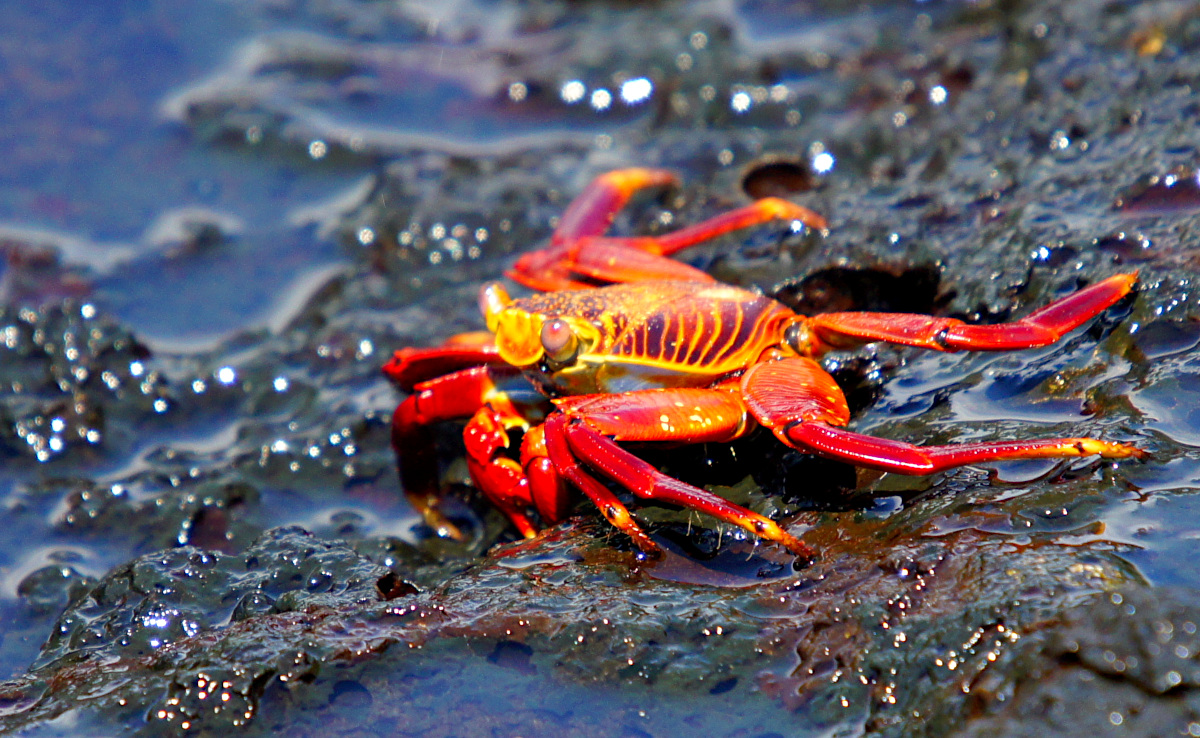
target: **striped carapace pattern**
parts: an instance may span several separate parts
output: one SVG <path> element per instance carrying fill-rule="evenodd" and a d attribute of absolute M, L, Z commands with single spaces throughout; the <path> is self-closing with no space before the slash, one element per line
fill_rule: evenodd
<path fill-rule="evenodd" d="M 709 376 L 740 370 L 757 359 L 764 350 L 780 343 L 785 328 L 798 317 L 791 310 L 768 297 L 727 285 L 689 282 L 656 282 L 614 286 L 591 290 L 550 292 L 514 301 L 512 307 L 548 318 L 569 316 L 589 322 L 600 334 L 599 343 L 586 352 L 591 361 L 601 357 L 626 363 L 668 368 L 688 368 Z"/>

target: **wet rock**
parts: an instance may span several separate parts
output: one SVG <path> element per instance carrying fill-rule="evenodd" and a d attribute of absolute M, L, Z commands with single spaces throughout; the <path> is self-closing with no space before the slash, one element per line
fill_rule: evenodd
<path fill-rule="evenodd" d="M 1173 212 L 1200 209 L 1200 182 L 1196 171 L 1181 169 L 1165 175 L 1151 175 L 1129 188 L 1116 199 L 1114 207 L 1123 212 L 1131 214 L 1168 214 Z"/>
<path fill-rule="evenodd" d="M 163 213 L 149 228 L 144 238 L 146 242 L 169 258 L 177 258 L 204 253 L 237 237 L 246 228 L 239 219 L 231 215 L 201 208 L 191 207 Z"/>
<path fill-rule="evenodd" d="M 360 722 L 420 722 L 422 684 L 486 662 L 501 670 L 520 694 L 544 668 L 567 678 L 563 685 L 631 682 L 673 711 L 679 697 L 699 693 L 743 699 L 742 674 L 778 703 L 758 717 L 790 731 L 868 719 L 878 732 L 935 730 L 956 720 L 969 705 L 965 692 L 1056 612 L 1064 601 L 1107 589 L 1126 576 L 1101 555 L 1082 568 L 1075 552 L 1057 547 L 1021 546 L 969 530 L 923 539 L 907 538 L 897 520 L 856 522 L 844 516 L 840 531 L 816 528 L 808 540 L 822 552 L 821 561 L 803 571 L 748 578 L 731 590 L 726 582 L 681 578 L 677 567 L 613 551 L 594 523 L 561 527 L 536 540 L 496 548 L 474 566 L 434 588 L 382 602 L 377 585 L 380 569 L 343 548 L 293 531 L 275 531 L 240 557 L 183 549 L 147 556 L 109 575 L 63 619 L 35 671 L 0 686 L 0 698 L 12 706 L 0 725 L 11 729 L 82 704 L 94 707 L 86 719 L 105 721 L 137 708 L 150 726 L 217 730 L 315 702 L 333 706 L 354 682 Z M 480 713 L 467 683 L 441 695 L 442 713 L 458 720 Z M 413 668 L 428 670 L 423 677 L 391 679 Z M 712 572 L 737 563 L 711 560 Z"/>
<path fill-rule="evenodd" d="M 14 433 L 20 442 L 8 449 L 13 453 L 27 455 L 43 462 L 67 452 L 72 447 L 94 446 L 107 441 L 108 429 L 104 408 L 116 399 L 126 412 L 145 418 L 165 407 L 164 389 L 160 375 L 149 364 L 150 351 L 127 330 L 100 316 L 93 303 L 72 301 L 40 310 L 29 308 L 0 308 L 0 357 L 0 404 L 14 420 Z"/>
<path fill-rule="evenodd" d="M 1065 612 L 1061 620 L 1030 640 L 1010 672 L 984 676 L 976 690 L 980 714 L 969 721 L 960 735 L 1032 735 L 1087 729 L 1101 735 L 1129 734 L 1148 735 L 1187 734 L 1200 724 L 1200 700 L 1196 692 L 1200 679 L 1198 664 L 1200 604 L 1191 590 L 1123 588 Z"/>
<path fill-rule="evenodd" d="M 17 593 L 33 610 L 44 613 L 61 613 L 68 604 L 84 595 L 96 583 L 94 578 L 81 573 L 68 564 L 52 564 L 40 568 L 24 577 L 17 586 Z"/>
<path fill-rule="evenodd" d="M 911 266 L 897 273 L 878 269 L 862 269 L 833 267 L 810 274 L 801 279 L 782 284 L 774 290 L 773 297 L 804 315 L 814 315 L 826 312 L 853 311 L 896 312 L 934 314 L 937 310 L 940 275 L 934 267 Z"/>
<path fill-rule="evenodd" d="M 371 602 L 380 598 L 375 584 L 388 570 L 361 558 L 345 546 L 315 539 L 299 529 L 277 529 L 268 533 L 240 555 L 229 555 L 187 546 L 142 557 L 109 573 L 86 595 L 64 613 L 38 659 L 42 665 L 68 658 L 136 658 L 225 625 L 235 608 L 244 618 L 252 608 L 275 614 L 347 601 Z M 269 608 L 247 603 L 256 600 L 263 605 L 269 599 Z"/>

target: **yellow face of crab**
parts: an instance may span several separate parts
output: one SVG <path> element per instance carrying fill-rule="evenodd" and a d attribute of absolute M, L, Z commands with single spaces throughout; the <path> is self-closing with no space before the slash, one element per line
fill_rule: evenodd
<path fill-rule="evenodd" d="M 493 334 L 502 358 L 509 364 L 519 367 L 529 367 L 544 362 L 552 368 L 572 366 L 581 355 L 590 351 L 599 341 L 599 330 L 587 320 L 571 315 L 556 315 L 541 311 L 531 311 L 519 302 L 514 302 L 500 285 L 494 283 L 485 287 L 480 296 L 481 309 Z"/>

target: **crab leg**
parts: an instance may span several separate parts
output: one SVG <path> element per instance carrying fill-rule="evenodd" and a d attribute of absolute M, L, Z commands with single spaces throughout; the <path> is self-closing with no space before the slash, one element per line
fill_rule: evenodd
<path fill-rule="evenodd" d="M 557 471 L 548 456 L 544 433 L 544 425 L 538 425 L 529 429 L 523 436 L 520 455 L 522 467 L 529 481 L 529 491 L 532 502 L 545 523 L 552 523 L 560 521 L 566 517 L 570 498 L 565 480 Z"/>
<path fill-rule="evenodd" d="M 461 540 L 462 533 L 436 509 L 440 493 L 436 446 L 427 426 L 445 420 L 472 417 L 487 405 L 497 413 L 497 423 L 523 424 L 526 410 L 512 399 L 528 392 L 530 403 L 540 402 L 540 398 L 517 369 L 504 366 L 475 366 L 416 384 L 411 395 L 400 404 L 393 415 L 391 437 L 393 448 L 400 462 L 400 478 L 406 496 L 412 505 L 439 534 Z M 477 457 L 486 453 L 487 429 L 482 424 L 476 437 L 474 449 Z M 498 470 L 495 484 L 500 485 L 502 474 Z"/>
<path fill-rule="evenodd" d="M 766 197 L 744 206 L 721 214 L 699 223 L 652 239 L 659 254 L 670 255 L 685 248 L 702 243 L 734 231 L 778 220 L 785 221 L 798 221 L 815 230 L 824 230 L 828 224 L 822 216 L 809 209 L 776 197 Z"/>
<path fill-rule="evenodd" d="M 1108 458 L 1147 458 L 1147 453 L 1131 445 L 1088 438 L 1063 438 L 1020 441 L 972 443 L 940 446 L 922 446 L 864 435 L 818 422 L 799 421 L 787 426 L 777 435 L 793 446 L 819 455 L 852 463 L 856 465 L 909 475 L 926 475 L 977 462 L 1025 459 L 1082 457 L 1096 455 Z"/>
<path fill-rule="evenodd" d="M 560 472 L 592 498 L 602 510 L 610 501 L 596 492 L 612 495 L 575 461 L 580 458 L 589 468 L 618 483 L 640 497 L 694 509 L 743 528 L 761 538 L 777 542 L 801 556 L 812 556 L 812 551 L 770 519 L 740 507 L 715 494 L 669 477 L 616 444 L 608 435 L 619 441 L 674 441 L 683 442 L 728 441 L 741 435 L 746 429 L 746 410 L 735 394 L 719 389 L 651 389 L 612 395 L 572 397 L 558 403 L 560 412 L 550 416 L 545 426 L 550 457 Z M 633 523 L 622 520 L 612 523 L 628 532 Z"/>
<path fill-rule="evenodd" d="M 522 255 L 507 273 L 509 277 L 528 287 L 541 290 L 580 289 L 596 285 L 577 278 L 584 277 L 598 282 L 615 283 L 656 280 L 713 281 L 706 273 L 668 258 L 672 253 L 734 231 L 776 220 L 794 220 L 816 229 L 827 227 L 824 218 L 810 210 L 782 199 L 769 197 L 680 230 L 654 237 L 602 237 L 619 210 L 637 189 L 676 183 L 674 174 L 660 170 L 634 168 L 611 172 L 594 180 L 566 211 L 547 248 Z"/>
<path fill-rule="evenodd" d="M 616 215 L 637 191 L 650 188 L 671 186 L 678 183 L 678 177 L 670 171 L 646 168 L 629 168 L 607 172 L 593 179 L 565 210 L 551 238 L 551 246 L 573 242 L 581 237 L 601 235 L 606 232 Z"/>
<path fill-rule="evenodd" d="M 562 262 L 556 266 L 564 271 L 606 283 L 625 283 L 643 281 L 680 281 L 713 282 L 714 278 L 705 272 L 689 265 L 659 254 L 660 245 L 657 239 L 649 237 L 618 238 L 614 237 L 588 237 L 581 239 L 562 251 Z M 585 287 L 596 286 L 585 282 L 575 283 Z"/>
<path fill-rule="evenodd" d="M 1129 293 L 1137 277 L 1136 273 L 1115 275 L 1056 301 L 1014 322 L 994 325 L 971 325 L 958 320 L 921 315 L 865 312 L 830 313 L 809 318 L 806 323 L 815 338 L 812 354 L 817 356 L 827 350 L 852 347 L 866 342 L 881 341 L 945 351 L 969 350 L 976 351 L 1008 350 L 1039 347 L 1052 343 L 1115 303 Z"/>
<path fill-rule="evenodd" d="M 574 484 L 594 503 L 610 524 L 626 533 L 643 552 L 651 554 L 659 553 L 660 549 L 636 523 L 627 509 L 612 492 L 582 468 L 577 461 L 576 457 L 560 427 L 567 417 L 554 413 L 545 425 L 545 445 L 550 459 L 557 472 Z"/>
<path fill-rule="evenodd" d="M 403 391 L 412 392 L 417 384 L 443 375 L 467 368 L 481 365 L 504 366 L 505 362 L 501 358 L 489 331 L 456 335 L 437 348 L 406 348 L 397 350 L 383 368 L 385 375 Z"/>
<path fill-rule="evenodd" d="M 815 361 L 807 358 L 790 358 L 752 366 L 742 377 L 742 391 L 747 407 L 760 424 L 770 429 L 783 442 L 800 450 L 866 467 L 910 475 L 925 475 L 974 462 L 1040 458 L 1060 458 L 1096 455 L 1108 458 L 1146 458 L 1145 452 L 1129 444 L 1086 438 L 1066 438 L 960 444 L 940 446 L 921 446 L 858 434 L 839 427 L 848 422 L 849 414 L 840 389 Z"/>

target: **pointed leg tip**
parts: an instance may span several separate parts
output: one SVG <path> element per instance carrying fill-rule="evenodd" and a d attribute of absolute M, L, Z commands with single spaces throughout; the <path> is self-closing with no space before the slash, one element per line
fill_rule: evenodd
<path fill-rule="evenodd" d="M 658 545 L 646 540 L 645 543 L 634 540 L 639 550 L 637 556 L 639 560 L 648 561 L 655 561 L 663 557 L 663 551 Z"/>
<path fill-rule="evenodd" d="M 1123 297 L 1132 291 L 1139 278 L 1137 270 L 1129 273 L 1116 274 L 1109 278 L 1098 284 L 1107 284 L 1114 288 L 1118 298 Z"/>
<path fill-rule="evenodd" d="M 810 209 L 796 204 L 784 199 L 775 197 L 768 197 L 757 201 L 757 205 L 773 217 L 783 220 L 793 220 L 802 222 L 807 226 L 816 230 L 825 230 L 828 226 L 826 219 L 821 215 Z"/>
<path fill-rule="evenodd" d="M 788 550 L 802 559 L 806 565 L 813 563 L 817 558 L 817 552 L 810 546 L 787 533 L 783 533 L 783 537 L 777 541 Z"/>
<path fill-rule="evenodd" d="M 439 512 L 431 510 L 426 512 L 425 517 L 426 524 L 436 533 L 438 537 L 453 540 L 457 542 L 462 542 L 466 540 L 467 536 L 461 529 L 446 518 Z"/>
<path fill-rule="evenodd" d="M 1129 446 L 1129 457 L 1144 462 L 1149 461 L 1153 459 L 1153 455 L 1148 451 L 1134 446 Z"/>
<path fill-rule="evenodd" d="M 815 551 L 809 546 L 786 531 L 779 525 L 767 518 L 753 519 L 752 532 L 761 539 L 776 542 L 793 553 L 811 562 L 816 556 Z"/>
<path fill-rule="evenodd" d="M 1095 454 L 1104 458 L 1117 459 L 1131 458 L 1141 461 L 1146 461 L 1152 458 L 1151 452 L 1129 443 L 1098 441 L 1088 439 L 1088 443 L 1084 444 L 1082 449 L 1086 455 Z"/>
<path fill-rule="evenodd" d="M 641 189 L 654 186 L 663 186 L 677 183 L 679 180 L 676 174 L 668 170 L 643 167 L 632 167 L 623 169 L 613 170 L 601 175 L 595 179 L 625 192 L 631 192 Z"/>

